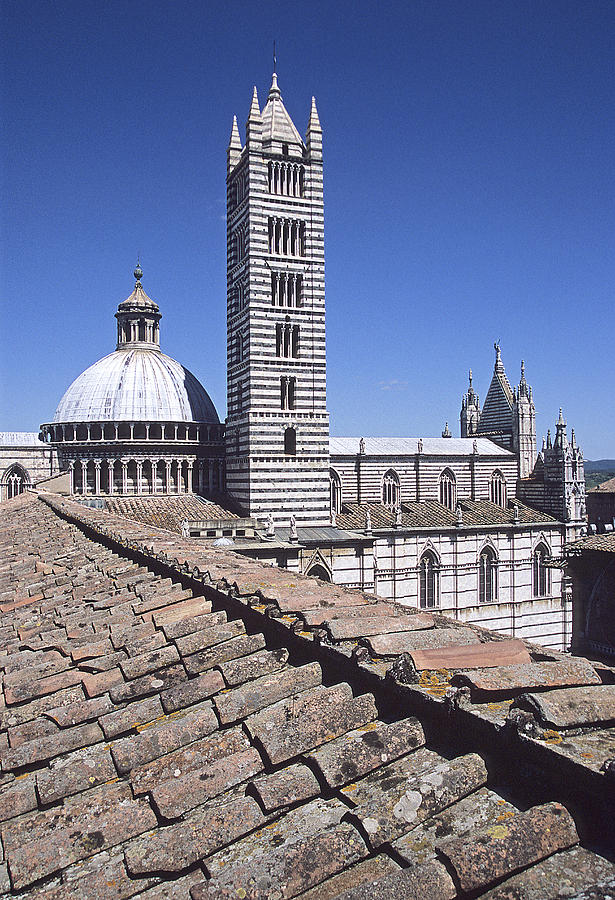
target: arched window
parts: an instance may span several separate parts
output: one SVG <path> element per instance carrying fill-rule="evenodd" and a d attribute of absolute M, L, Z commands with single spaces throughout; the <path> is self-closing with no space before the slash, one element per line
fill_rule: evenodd
<path fill-rule="evenodd" d="M 551 591 L 551 574 L 550 569 L 546 566 L 546 561 L 549 555 L 549 551 L 545 545 L 541 543 L 535 548 L 533 556 L 533 597 L 543 597 L 549 595 Z"/>
<path fill-rule="evenodd" d="M 456 506 L 456 482 L 454 474 L 450 469 L 446 469 L 441 473 L 439 481 L 439 502 L 451 510 L 454 510 Z"/>
<path fill-rule="evenodd" d="M 10 499 L 24 492 L 30 483 L 29 476 L 23 467 L 18 464 L 13 464 L 6 472 L 3 479 L 3 484 L 2 499 Z"/>
<path fill-rule="evenodd" d="M 501 471 L 495 470 L 491 477 L 489 490 L 490 500 L 493 503 L 505 509 L 507 502 L 506 481 Z"/>
<path fill-rule="evenodd" d="M 330 469 L 329 473 L 330 481 L 330 508 L 331 512 L 340 513 L 342 506 L 342 492 L 340 476 L 338 474 L 334 469 Z"/>
<path fill-rule="evenodd" d="M 391 509 L 395 509 L 399 506 L 400 498 L 400 484 L 398 475 L 394 470 L 390 469 L 384 475 L 382 486 L 382 503 Z"/>
<path fill-rule="evenodd" d="M 284 451 L 286 455 L 292 456 L 296 455 L 296 433 L 295 429 L 291 427 L 286 429 L 284 433 Z"/>
<path fill-rule="evenodd" d="M 479 558 L 479 603 L 486 603 L 497 600 L 497 559 L 493 550 L 489 547 L 485 547 L 482 551 Z"/>
<path fill-rule="evenodd" d="M 436 556 L 431 551 L 426 551 L 421 557 L 419 567 L 419 604 L 422 609 L 437 607 L 439 604 L 439 579 L 438 562 Z"/>

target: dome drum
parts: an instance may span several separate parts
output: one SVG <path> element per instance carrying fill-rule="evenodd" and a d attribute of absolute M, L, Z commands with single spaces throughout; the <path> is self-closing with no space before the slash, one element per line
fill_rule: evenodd
<path fill-rule="evenodd" d="M 59 445 L 121 445 L 156 444 L 165 443 L 204 446 L 211 445 L 220 446 L 224 438 L 224 424 L 207 424 L 196 422 L 159 422 L 128 421 L 113 422 L 103 421 L 95 422 L 88 422 L 50 423 L 41 426 L 42 441 Z"/>

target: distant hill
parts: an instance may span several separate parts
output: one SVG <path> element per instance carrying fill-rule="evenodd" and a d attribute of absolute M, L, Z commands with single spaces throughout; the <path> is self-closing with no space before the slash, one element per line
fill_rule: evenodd
<path fill-rule="evenodd" d="M 585 471 L 585 477 L 586 489 L 590 489 L 599 485 L 611 478 L 615 477 L 615 459 L 605 459 L 594 461 L 585 461 L 584 465 Z"/>
<path fill-rule="evenodd" d="M 615 472 L 615 459 L 603 459 L 594 461 L 586 460 L 584 463 L 585 473 L 609 472 Z"/>

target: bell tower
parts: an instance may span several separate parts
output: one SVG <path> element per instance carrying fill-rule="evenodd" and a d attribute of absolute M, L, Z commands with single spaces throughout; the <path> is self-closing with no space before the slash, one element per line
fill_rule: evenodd
<path fill-rule="evenodd" d="M 265 518 L 271 513 L 276 524 L 287 525 L 293 515 L 298 525 L 329 523 L 329 423 L 326 401 L 323 179 L 322 130 L 313 98 L 305 142 L 301 137 L 284 106 L 275 73 L 263 112 L 254 88 L 243 147 L 235 117 L 227 153 L 227 375 L 226 488 L 248 515 Z"/>

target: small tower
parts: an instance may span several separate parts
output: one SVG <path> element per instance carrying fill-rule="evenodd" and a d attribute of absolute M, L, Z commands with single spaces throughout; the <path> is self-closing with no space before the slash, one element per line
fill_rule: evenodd
<path fill-rule="evenodd" d="M 294 513 L 298 525 L 330 523 L 329 457 L 329 425 L 326 395 L 322 130 L 313 98 L 305 143 L 286 110 L 274 72 L 266 104 L 261 112 L 255 87 L 248 119 L 244 148 L 234 119 L 227 155 L 227 394 L 226 465 L 227 489 L 248 515 L 266 518 L 271 512 L 276 525 L 287 525 Z"/>
<path fill-rule="evenodd" d="M 536 431 L 536 416 L 531 387 L 528 386 L 525 376 L 525 370 L 524 361 L 521 361 L 521 376 L 519 385 L 513 396 L 512 422 L 513 430 L 513 451 L 517 454 L 519 469 L 519 478 L 523 479 L 531 477 L 537 458 Z"/>
<path fill-rule="evenodd" d="M 571 541 L 580 536 L 586 524 L 584 463 L 581 449 L 577 445 L 573 429 L 570 441 L 568 440 L 566 423 L 560 408 L 555 438 L 552 444 L 549 438 L 543 451 L 544 461 L 544 481 L 545 499 L 544 510 L 567 524 L 567 540 Z"/>
<path fill-rule="evenodd" d="M 461 437 L 471 437 L 476 433 L 480 419 L 481 413 L 479 398 L 473 389 L 473 380 L 472 371 L 470 368 L 469 373 L 469 384 L 467 392 L 463 395 L 460 417 L 461 433 Z"/>
<path fill-rule="evenodd" d="M 159 322 L 162 317 L 158 306 L 145 292 L 141 283 L 143 272 L 138 262 L 133 274 L 136 280 L 134 290 L 126 300 L 120 303 L 115 316 L 117 320 L 117 343 L 116 350 L 140 348 L 160 350 Z"/>

